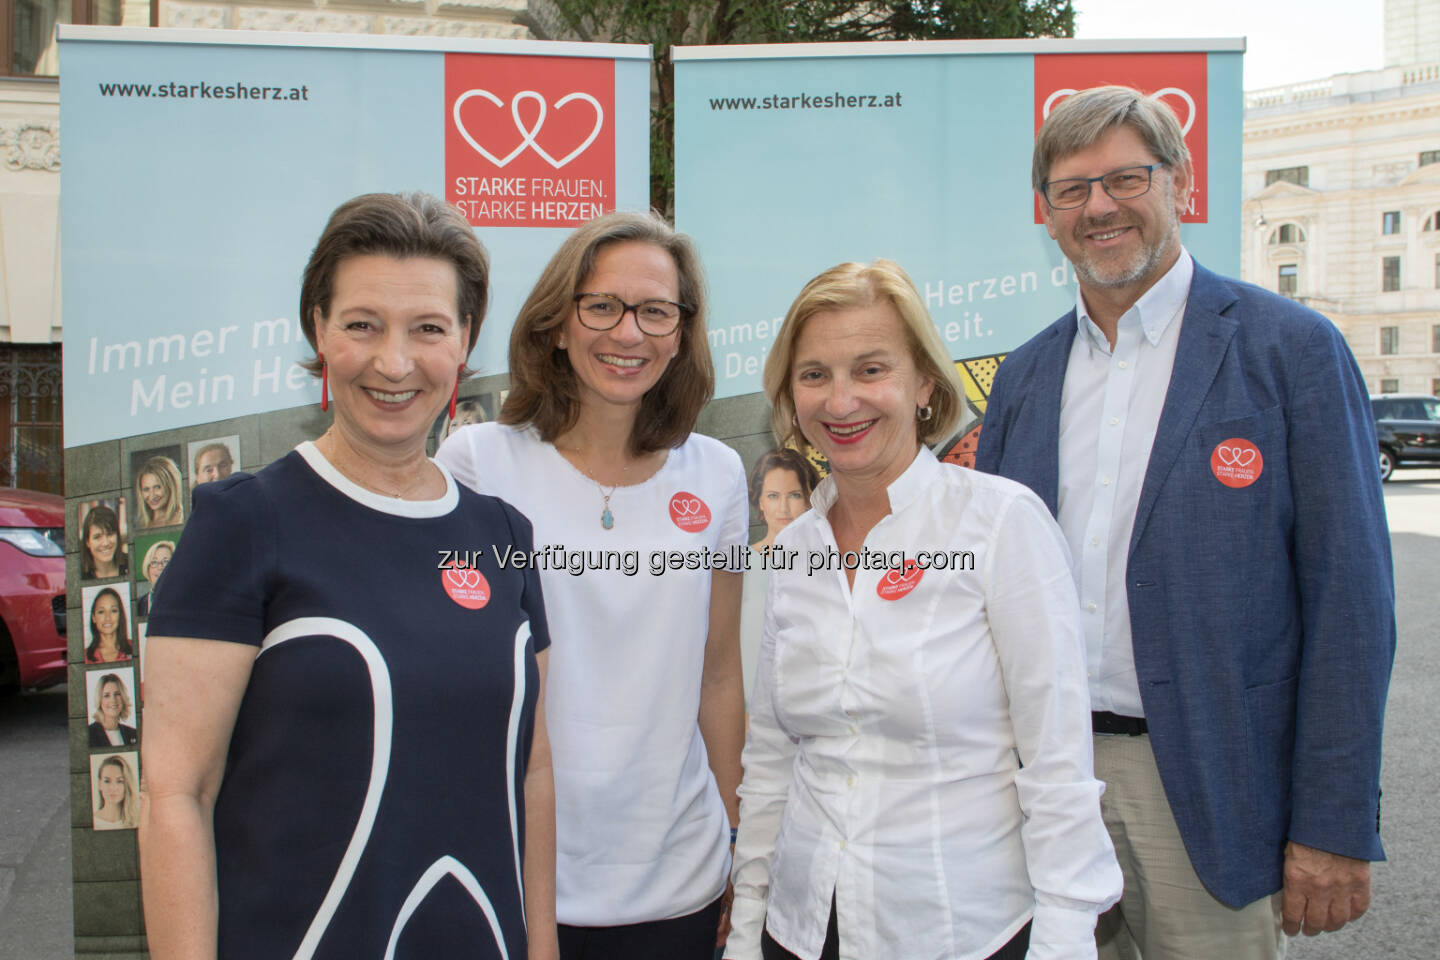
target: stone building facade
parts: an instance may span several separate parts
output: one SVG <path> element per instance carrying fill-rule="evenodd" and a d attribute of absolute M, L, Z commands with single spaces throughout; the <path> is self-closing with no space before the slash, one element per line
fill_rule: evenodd
<path fill-rule="evenodd" d="M 1386 60 L 1423 52 L 1429 59 L 1247 93 L 1244 128 L 1242 273 L 1247 280 L 1304 301 L 1332 319 L 1347 337 L 1371 392 L 1440 393 L 1440 0 L 1387 2 Z"/>

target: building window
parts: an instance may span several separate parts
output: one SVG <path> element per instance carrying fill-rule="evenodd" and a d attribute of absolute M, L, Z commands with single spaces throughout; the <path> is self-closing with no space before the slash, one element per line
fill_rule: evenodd
<path fill-rule="evenodd" d="M 1295 297 L 1298 291 L 1298 266 L 1294 264 L 1284 264 L 1279 266 L 1278 270 L 1277 291 L 1281 294 L 1288 297 Z"/>
<path fill-rule="evenodd" d="M 1387 211 L 1382 214 L 1382 233 L 1385 235 L 1394 235 L 1400 233 L 1401 225 L 1401 215 L 1399 211 Z"/>
<path fill-rule="evenodd" d="M 56 23 L 141 26 L 150 24 L 150 3 L 127 3 L 123 0 L 0 0 L 0 75 L 37 76 L 58 76 L 58 57 L 54 34 Z"/>
<path fill-rule="evenodd" d="M 1419 166 L 1424 166 L 1437 163 L 1440 163 L 1440 150 L 1431 150 L 1427 151 L 1421 151 L 1419 155 Z"/>
<path fill-rule="evenodd" d="M 1270 245 L 1285 244 L 1297 244 L 1305 242 L 1305 234 L 1297 224 L 1288 223 L 1280 226 L 1271 234 L 1269 241 Z"/>
<path fill-rule="evenodd" d="M 1431 382 L 1431 396 L 1440 397 L 1440 378 L 1434 378 Z"/>
<path fill-rule="evenodd" d="M 1435 274 L 1435 287 L 1440 290 L 1440 253 L 1436 253 Z"/>
<path fill-rule="evenodd" d="M 1304 187 L 1308 187 L 1308 165 L 1275 169 L 1266 171 L 1266 186 L 1279 182 L 1289 182 Z"/>
<path fill-rule="evenodd" d="M 1400 290 L 1400 259 L 1399 255 L 1382 258 L 1382 292 L 1394 292 Z"/>
<path fill-rule="evenodd" d="M 1398 378 L 1385 378 L 1380 381 L 1380 388 L 1379 392 L 1383 394 L 1393 394 L 1399 392 Z"/>
<path fill-rule="evenodd" d="M 1380 330 L 1380 337 L 1379 354 L 1384 355 L 1393 355 L 1399 353 L 1399 326 L 1382 326 Z"/>
<path fill-rule="evenodd" d="M 60 345 L 35 346 L 4 344 L 0 346 L 0 486 L 12 486 L 64 495 L 62 450 Z"/>
<path fill-rule="evenodd" d="M 1436 324 L 1432 326 L 1432 341 L 1431 352 L 1440 354 L 1440 324 Z"/>
<path fill-rule="evenodd" d="M 1440 224 L 1440 211 L 1437 211 L 1426 218 L 1423 225 L 1423 231 L 1428 232 L 1435 230 Z"/>

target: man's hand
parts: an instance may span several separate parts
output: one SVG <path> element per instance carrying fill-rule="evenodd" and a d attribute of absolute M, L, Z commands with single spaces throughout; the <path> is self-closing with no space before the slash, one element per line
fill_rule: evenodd
<path fill-rule="evenodd" d="M 1323 851 L 1290 841 L 1286 846 L 1282 903 L 1283 930 L 1290 937 L 1302 932 L 1307 936 L 1336 931 L 1364 914 L 1371 903 L 1370 862 Z"/>

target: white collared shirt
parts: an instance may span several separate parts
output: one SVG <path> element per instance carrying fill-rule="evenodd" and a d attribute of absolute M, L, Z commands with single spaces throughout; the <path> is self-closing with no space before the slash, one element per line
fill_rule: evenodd
<path fill-rule="evenodd" d="M 888 490 L 891 510 L 867 535 L 864 549 L 931 565 L 909 587 L 884 569 L 856 569 L 853 591 L 838 563 L 807 573 L 812 564 L 839 557 L 828 514 L 837 497 L 833 479 L 824 480 L 811 499 L 814 507 L 781 532 L 776 543 L 794 565 L 772 570 L 744 763 L 732 926 L 725 957 L 756 960 L 763 925 L 781 945 L 802 956 L 819 955 L 834 894 L 838 912 L 840 956 L 849 960 L 968 960 L 992 954 L 1034 916 L 1029 960 L 1095 957 L 1093 929 L 1097 914 L 1120 896 L 1122 879 L 1099 810 L 1100 783 L 1094 780 L 1088 704 L 1072 577 L 1059 530 L 1037 496 L 1013 481 L 938 463 L 925 448 Z"/>
<path fill-rule="evenodd" d="M 1072 345 L 1060 400 L 1058 520 L 1069 546 L 1075 570 L 1093 710 L 1144 717 L 1135 666 L 1126 585 L 1129 541 L 1155 435 L 1168 388 L 1194 267 L 1192 258 L 1183 248 L 1174 266 L 1119 318 L 1114 350 L 1089 315 L 1082 293 L 1077 295 L 1077 334 Z"/>

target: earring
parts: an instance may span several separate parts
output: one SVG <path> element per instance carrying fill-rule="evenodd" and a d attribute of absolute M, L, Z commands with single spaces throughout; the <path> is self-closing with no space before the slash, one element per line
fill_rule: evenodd
<path fill-rule="evenodd" d="M 456 413 L 458 401 L 458 388 L 460 380 L 460 375 L 463 370 L 463 365 L 457 369 L 457 377 L 448 406 L 448 416 L 450 420 L 454 420 Z"/>
<path fill-rule="evenodd" d="M 933 411 L 931 406 L 929 404 L 917 408 L 916 415 L 918 421 L 923 422 L 927 422 L 932 419 Z"/>
<path fill-rule="evenodd" d="M 797 414 L 792 412 L 791 422 L 792 420 L 792 426 L 798 427 L 798 418 Z"/>
<path fill-rule="evenodd" d="M 563 334 L 557 339 L 557 349 L 562 350 L 566 349 L 566 343 Z"/>
<path fill-rule="evenodd" d="M 322 394 L 320 404 L 320 409 L 324 412 L 328 411 L 329 405 L 328 376 L 328 365 L 324 362 L 323 354 L 317 356 L 322 365 L 321 380 L 321 390 Z"/>

